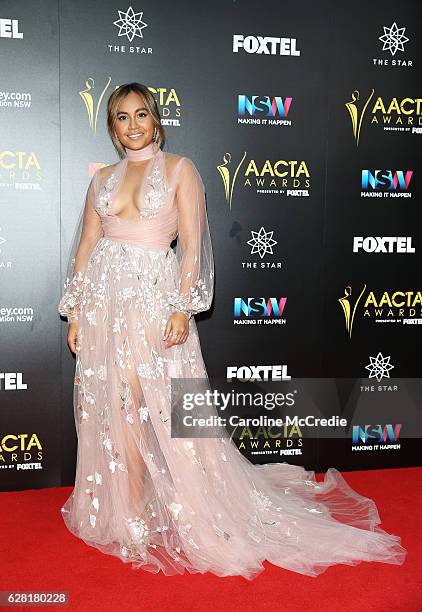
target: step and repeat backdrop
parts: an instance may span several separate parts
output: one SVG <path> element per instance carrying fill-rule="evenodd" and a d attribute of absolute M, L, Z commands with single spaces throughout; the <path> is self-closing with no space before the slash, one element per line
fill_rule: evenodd
<path fill-rule="evenodd" d="M 240 451 L 255 463 L 287 461 L 320 471 L 332 466 L 346 470 L 420 465 L 422 374 L 421 182 L 422 170 L 421 10 L 419 1 L 328 2 L 275 3 L 259 10 L 251 0 L 205 3 L 139 0 L 72 0 L 3 0 L 0 9 L 0 338 L 0 490 L 14 490 L 71 484 L 77 459 L 72 392 L 75 361 L 66 344 L 67 324 L 57 313 L 68 252 L 90 178 L 97 167 L 118 161 L 105 127 L 107 98 L 119 84 L 136 81 L 146 84 L 155 95 L 167 134 L 165 150 L 192 158 L 204 180 L 216 269 L 215 299 L 211 311 L 196 317 L 209 376 L 257 393 L 282 393 L 283 399 L 274 409 L 254 405 L 244 412 L 251 418 L 238 422 L 232 437 Z M 287 415 L 282 426 L 270 426 L 267 417 Z"/>

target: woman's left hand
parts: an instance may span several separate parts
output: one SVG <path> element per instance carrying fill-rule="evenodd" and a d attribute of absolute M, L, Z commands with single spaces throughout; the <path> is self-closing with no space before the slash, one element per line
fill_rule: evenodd
<path fill-rule="evenodd" d="M 174 345 L 183 344 L 187 340 L 189 333 L 189 319 L 183 312 L 174 312 L 168 319 L 164 333 L 165 347 L 169 348 Z"/>

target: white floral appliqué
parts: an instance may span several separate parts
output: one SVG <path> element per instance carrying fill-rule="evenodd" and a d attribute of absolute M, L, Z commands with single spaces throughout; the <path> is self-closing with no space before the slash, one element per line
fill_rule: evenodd
<path fill-rule="evenodd" d="M 168 187 L 167 186 L 164 178 L 157 162 L 155 163 L 151 174 L 147 177 L 150 188 L 145 197 L 145 204 L 140 211 L 140 217 L 149 219 L 155 217 L 158 211 L 163 207 L 165 195 L 173 189 Z"/>

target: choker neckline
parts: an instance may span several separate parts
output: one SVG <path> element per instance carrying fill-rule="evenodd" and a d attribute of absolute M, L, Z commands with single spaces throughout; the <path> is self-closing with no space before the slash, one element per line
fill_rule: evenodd
<path fill-rule="evenodd" d="M 125 147 L 126 156 L 128 161 L 140 161 L 148 159 L 153 157 L 160 149 L 157 143 L 151 141 L 150 143 L 141 149 L 137 150 L 133 150 Z"/>

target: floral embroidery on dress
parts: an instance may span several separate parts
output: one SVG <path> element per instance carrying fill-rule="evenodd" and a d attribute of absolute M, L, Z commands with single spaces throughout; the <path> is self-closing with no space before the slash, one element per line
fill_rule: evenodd
<path fill-rule="evenodd" d="M 58 311 L 62 316 L 66 316 L 69 321 L 74 320 L 78 320 L 79 316 L 79 307 L 84 286 L 85 278 L 84 273 L 80 271 L 75 273 L 72 278 L 67 278 L 64 285 L 64 292 L 58 306 Z"/>
<path fill-rule="evenodd" d="M 116 450 L 112 441 L 107 432 L 108 431 L 100 432 L 100 437 L 106 453 L 110 459 L 108 465 L 109 469 L 112 474 L 116 474 L 116 467 L 123 472 L 128 472 L 127 468 L 123 462 L 119 462 L 120 453 Z"/>
<path fill-rule="evenodd" d="M 133 407 L 133 400 L 132 395 L 131 388 L 130 384 L 126 381 L 122 381 L 121 386 L 120 397 L 122 401 L 121 410 L 125 413 L 125 417 L 126 421 L 130 424 L 134 424 L 134 419 L 131 407 Z"/>
<path fill-rule="evenodd" d="M 137 367 L 137 371 L 140 377 L 145 378 L 150 380 L 164 377 L 164 360 L 162 356 L 158 354 L 156 350 L 151 349 L 151 362 L 147 363 L 140 363 Z"/>
<path fill-rule="evenodd" d="M 92 488 L 87 488 L 85 492 L 90 496 L 91 500 L 88 512 L 89 512 L 89 518 L 91 527 L 95 528 L 100 505 L 99 499 L 95 493 L 95 489 L 96 485 L 102 485 L 102 475 L 95 471 L 95 474 L 89 474 L 86 478 L 88 482 L 92 483 Z"/>
<path fill-rule="evenodd" d="M 149 412 L 149 411 L 147 406 L 140 406 L 139 410 L 138 408 L 139 417 L 141 422 L 144 422 L 148 420 Z"/>
<path fill-rule="evenodd" d="M 141 209 L 139 214 L 141 218 L 151 219 L 156 216 L 157 212 L 163 207 L 165 195 L 173 190 L 167 186 L 165 180 L 157 162 L 154 165 L 154 166 L 151 174 L 147 177 L 150 188 L 145 197 L 145 204 Z"/>
<path fill-rule="evenodd" d="M 250 490 L 250 496 L 255 502 L 258 507 L 259 508 L 263 510 L 269 510 L 269 509 L 273 504 L 273 503 L 270 498 L 266 495 L 260 490 L 256 490 L 255 488 Z"/>
<path fill-rule="evenodd" d="M 175 502 L 172 502 L 168 507 L 173 516 L 173 517 L 176 521 L 179 517 L 179 514 L 181 511 L 183 507 L 182 505 Z"/>
<path fill-rule="evenodd" d="M 189 317 L 193 314 L 207 309 L 212 297 L 211 291 L 208 290 L 208 283 L 200 278 L 190 288 L 189 295 L 180 293 L 180 288 L 184 279 L 181 275 L 177 288 L 167 294 L 169 303 L 177 310 L 186 313 Z M 209 273 L 209 283 L 212 284 L 214 276 L 212 272 Z M 192 273 L 188 272 L 186 278 L 190 277 Z"/>
<path fill-rule="evenodd" d="M 115 185 L 118 180 L 114 172 L 108 177 L 108 178 L 101 190 L 100 194 L 98 196 L 98 203 L 96 207 L 103 215 L 111 215 L 112 199 L 112 195 Z"/>
<path fill-rule="evenodd" d="M 138 515 L 133 518 L 126 519 L 127 525 L 132 537 L 135 542 L 145 543 L 149 534 L 149 529 L 147 524 L 145 520 L 140 518 Z"/>

